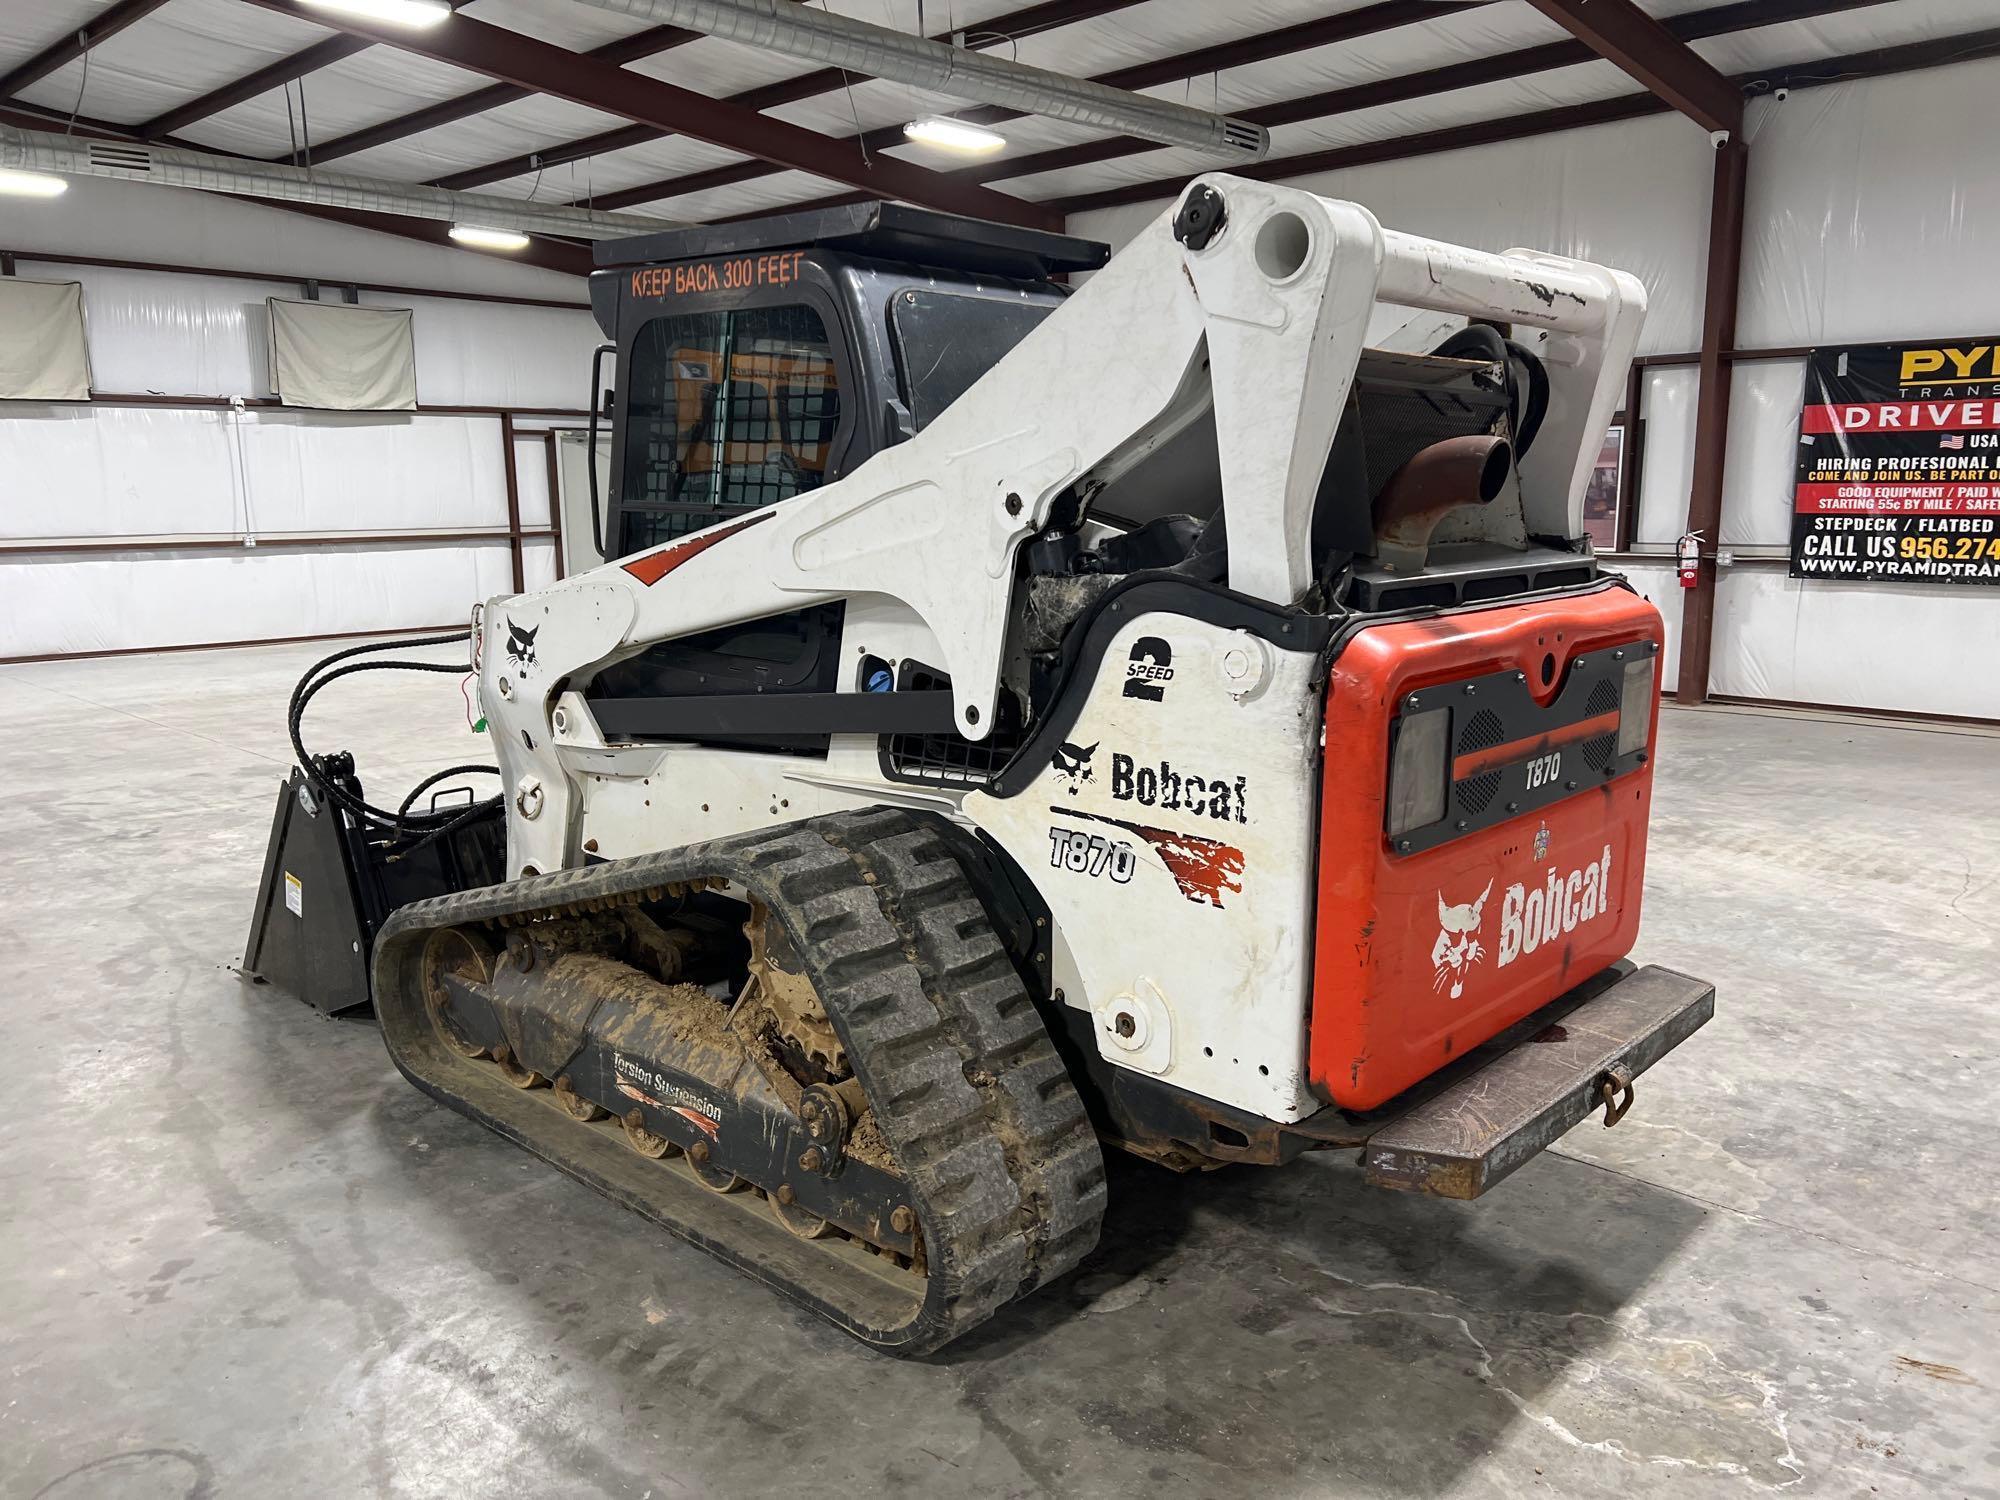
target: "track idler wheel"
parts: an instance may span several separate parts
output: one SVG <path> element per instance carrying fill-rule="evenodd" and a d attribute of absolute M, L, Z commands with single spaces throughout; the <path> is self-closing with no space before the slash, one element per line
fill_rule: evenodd
<path fill-rule="evenodd" d="M 486 1051 L 463 1032 L 451 1014 L 451 997 L 444 981 L 448 975 L 481 985 L 491 982 L 495 959 L 494 949 L 476 934 L 459 927 L 442 927 L 429 934 L 421 959 L 422 993 L 427 1014 L 440 1039 L 456 1054 L 471 1059 L 486 1057 Z"/>
<path fill-rule="evenodd" d="M 788 1184 L 781 1184 L 766 1200 L 779 1223 L 793 1235 L 806 1240 L 818 1240 L 836 1232 L 834 1224 L 796 1204 L 792 1190 Z"/>
<path fill-rule="evenodd" d="M 576 1093 L 571 1078 L 566 1073 L 555 1080 L 553 1090 L 556 1102 L 571 1118 L 587 1123 L 598 1121 L 608 1117 L 609 1111 Z"/>
<path fill-rule="evenodd" d="M 504 1043 L 492 1049 L 491 1055 L 506 1080 L 516 1088 L 531 1089 L 545 1086 L 550 1082 L 545 1076 L 521 1065 L 514 1056 L 510 1047 Z"/>
<path fill-rule="evenodd" d="M 644 1127 L 642 1111 L 635 1107 L 619 1118 L 627 1144 L 637 1153 L 648 1158 L 662 1159 L 677 1155 L 680 1149 L 678 1145 L 664 1136 L 652 1133 Z"/>
<path fill-rule="evenodd" d="M 687 1153 L 688 1162 L 699 1182 L 717 1194 L 729 1194 L 737 1192 L 748 1186 L 746 1180 L 729 1170 L 711 1165 L 709 1148 L 705 1142 L 697 1142 Z"/>

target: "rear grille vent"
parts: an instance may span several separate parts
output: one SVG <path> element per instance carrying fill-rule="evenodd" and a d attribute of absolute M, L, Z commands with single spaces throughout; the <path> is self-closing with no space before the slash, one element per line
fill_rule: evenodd
<path fill-rule="evenodd" d="M 1462 756 L 1493 748 L 1502 743 L 1504 735 L 1503 724 L 1496 714 L 1489 710 L 1480 710 L 1471 717 L 1462 728 L 1457 742 L 1456 753 Z"/>
<path fill-rule="evenodd" d="M 1587 764 L 1593 769 L 1601 772 L 1607 768 L 1615 757 L 1616 734 L 1605 734 L 1590 739 L 1582 745 L 1581 752 Z"/>
<path fill-rule="evenodd" d="M 1618 687 L 1606 677 L 1595 684 L 1586 702 L 1586 717 L 1595 717 L 1618 709 L 1620 696 Z"/>
<path fill-rule="evenodd" d="M 1489 771 L 1456 783 L 1455 788 L 1456 800 L 1461 810 L 1473 817 L 1483 813 L 1490 804 L 1501 786 L 1502 778 L 1500 771 Z"/>

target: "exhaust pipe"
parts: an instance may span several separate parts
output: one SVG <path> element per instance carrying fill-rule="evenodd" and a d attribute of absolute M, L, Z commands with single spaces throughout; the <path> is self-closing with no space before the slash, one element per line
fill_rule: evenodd
<path fill-rule="evenodd" d="M 1387 570 L 1405 574 L 1421 573 L 1426 565 L 1430 537 L 1445 515 L 1464 506 L 1488 504 L 1502 492 L 1513 466 L 1513 451 L 1507 438 L 1495 435 L 1475 435 L 1450 438 L 1425 447 L 1406 461 L 1391 477 L 1373 504 L 1373 521 L 1377 558 Z"/>

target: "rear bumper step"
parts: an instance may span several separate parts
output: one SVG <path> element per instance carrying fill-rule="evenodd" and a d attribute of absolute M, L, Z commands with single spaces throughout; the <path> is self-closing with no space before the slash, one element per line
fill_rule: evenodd
<path fill-rule="evenodd" d="M 1479 1198 L 1602 1105 L 1612 1124 L 1630 1103 L 1632 1081 L 1713 1017 L 1714 985 L 1662 967 L 1650 966 L 1626 974 L 1548 1026 L 1371 1134 L 1363 1149 L 1364 1176 L 1374 1186 L 1458 1199 Z"/>

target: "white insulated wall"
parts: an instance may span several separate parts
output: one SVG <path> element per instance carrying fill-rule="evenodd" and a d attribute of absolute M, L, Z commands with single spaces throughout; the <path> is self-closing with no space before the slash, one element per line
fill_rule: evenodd
<path fill-rule="evenodd" d="M 2000 86 L 2000 62 L 1987 61 L 1796 91 L 1786 101 L 1753 101 L 1746 130 L 1751 149 L 1738 345 L 1745 348 L 2000 335 L 2000 281 L 1990 269 L 2000 238 L 2000 197 L 1986 137 L 1964 128 L 1968 107 Z M 1784 568 L 1803 364 L 1793 360 L 1742 364 L 1733 378 L 1721 541 L 1738 559 L 1719 580 L 1710 690 L 1721 695 L 2000 719 L 2000 589 L 1922 584 L 1844 584 L 1789 579 Z M 1678 116 L 1658 117 L 1301 178 L 1296 185 L 1367 204 L 1387 226 L 1494 250 L 1522 244 L 1627 268 L 1647 283 L 1652 303 L 1640 353 L 1686 353 L 1698 348 L 1712 160 L 1706 133 Z M 1637 547 L 1666 552 L 1684 527 L 1691 471 L 1695 374 L 1690 367 L 1649 370 Z M 1162 207 L 1151 203 L 1072 215 L 1069 231 L 1121 243 Z M 1682 593 L 1667 562 L 1622 568 L 1664 610 L 1673 655 Z"/>
<path fill-rule="evenodd" d="M 126 549 L 0 558 L 0 658 L 438 625 L 463 620 L 473 602 L 512 589 L 506 541 L 431 543 L 405 533 L 505 530 L 508 519 L 499 417 L 0 403 L 0 544 L 84 539 L 237 541 L 228 551 Z M 96 391 L 216 398 L 268 397 L 266 297 L 301 297 L 298 284 L 37 263 L 33 251 L 318 276 L 328 301 L 348 279 L 583 303 L 581 279 L 208 196 L 83 179 L 52 204 L 10 202 L 0 214 L 0 247 L 21 254 L 21 277 L 83 282 Z M 587 311 L 361 292 L 361 303 L 414 309 L 419 399 L 427 406 L 576 410 L 586 405 L 590 353 L 599 336 Z M 550 516 L 542 417 L 521 416 L 515 447 L 522 525 L 544 530 Z M 530 588 L 554 578 L 553 545 L 529 542 L 523 568 Z M 393 544 L 288 546 L 284 538 L 393 535 Z"/>

